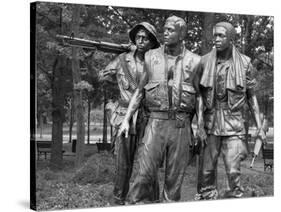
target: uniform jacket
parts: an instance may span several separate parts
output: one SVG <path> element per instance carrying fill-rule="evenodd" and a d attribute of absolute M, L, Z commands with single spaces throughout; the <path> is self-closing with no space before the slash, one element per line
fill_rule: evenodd
<path fill-rule="evenodd" d="M 246 103 L 248 103 L 247 99 L 254 93 L 254 89 L 256 85 L 256 82 L 253 76 L 254 69 L 250 61 L 250 58 L 245 55 L 240 53 L 235 47 L 233 47 L 232 58 L 230 58 L 228 62 L 229 66 L 226 71 L 226 75 L 224 85 L 226 96 L 226 102 L 220 105 L 224 108 L 219 112 L 217 106 L 219 101 L 216 98 L 215 90 L 216 86 L 216 73 L 217 61 L 215 48 L 209 53 L 203 56 L 200 62 L 197 74 L 200 74 L 200 91 L 202 95 L 205 108 L 204 117 L 205 126 L 209 132 L 221 131 L 223 135 L 240 135 L 245 134 L 244 123 L 242 116 L 242 111 Z M 219 117 L 222 116 L 224 121 L 214 121 L 215 117 Z"/>
<path fill-rule="evenodd" d="M 134 57 L 135 51 L 132 51 L 128 53 L 123 53 L 116 57 L 112 62 L 108 64 L 105 70 L 110 70 L 111 74 L 101 80 L 106 80 L 115 82 L 116 80 L 119 88 L 120 93 L 120 97 L 117 104 L 115 104 L 115 108 L 112 111 L 110 117 L 110 122 L 113 126 L 118 128 L 121 124 L 126 113 L 129 103 L 134 92 L 136 88 L 130 81 L 126 75 L 124 69 L 121 62 L 121 58 L 125 56 L 125 64 L 129 70 L 130 74 L 137 84 L 139 81 L 139 76 L 143 73 L 143 69 L 137 70 L 136 62 Z M 136 120 L 138 112 L 137 110 L 132 119 L 132 131 L 135 131 Z"/>
<path fill-rule="evenodd" d="M 183 47 L 182 53 L 177 57 L 174 68 L 172 90 L 172 94 L 173 110 L 177 110 L 189 112 L 195 110 L 196 96 L 196 90 L 193 83 L 193 79 L 196 71 L 201 57 L 193 53 L 184 48 Z M 165 111 L 169 109 L 168 96 L 167 75 L 167 71 L 165 67 L 165 48 L 166 47 L 162 46 L 157 49 L 153 49 L 146 53 L 145 58 L 145 71 L 147 71 L 148 77 L 148 81 L 144 88 L 145 92 L 145 102 L 148 107 L 153 110 L 158 110 Z"/>

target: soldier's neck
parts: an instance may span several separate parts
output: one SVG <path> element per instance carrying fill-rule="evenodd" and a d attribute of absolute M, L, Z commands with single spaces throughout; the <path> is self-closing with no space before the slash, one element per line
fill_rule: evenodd
<path fill-rule="evenodd" d="M 165 49 L 165 53 L 169 55 L 176 56 L 180 55 L 182 51 L 183 46 L 182 43 L 178 43 L 171 45 L 167 46 L 166 44 Z"/>
<path fill-rule="evenodd" d="M 135 58 L 139 60 L 140 61 L 144 61 L 144 52 L 142 52 L 136 51 L 135 56 Z"/>
<path fill-rule="evenodd" d="M 225 61 L 231 58 L 232 56 L 232 47 L 230 47 L 222 51 L 217 51 L 217 59 L 223 61 Z"/>

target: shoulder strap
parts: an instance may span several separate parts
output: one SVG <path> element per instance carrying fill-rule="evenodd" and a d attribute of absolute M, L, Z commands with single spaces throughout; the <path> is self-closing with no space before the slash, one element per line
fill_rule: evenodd
<path fill-rule="evenodd" d="M 127 66 L 125 56 L 127 55 L 123 54 L 121 56 L 120 54 L 120 59 L 121 65 L 123 69 L 125 75 L 130 84 L 130 86 L 134 91 L 137 87 L 137 84 L 131 74 Z"/>

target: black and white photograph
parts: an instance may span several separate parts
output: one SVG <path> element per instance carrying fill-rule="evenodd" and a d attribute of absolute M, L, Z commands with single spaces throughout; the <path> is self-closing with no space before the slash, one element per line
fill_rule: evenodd
<path fill-rule="evenodd" d="M 115 207 L 156 204 L 176 203 L 191 202 L 199 207 L 204 202 L 230 200 L 238 204 L 241 199 L 255 199 L 259 201 L 261 197 L 275 197 L 274 183 L 274 146 L 274 30 L 275 16 L 267 14 L 247 14 L 237 13 L 173 9 L 152 8 L 149 4 L 139 7 L 111 5 L 100 5 L 93 3 L 77 3 L 71 2 L 30 2 L 30 208 L 38 211 Z"/>

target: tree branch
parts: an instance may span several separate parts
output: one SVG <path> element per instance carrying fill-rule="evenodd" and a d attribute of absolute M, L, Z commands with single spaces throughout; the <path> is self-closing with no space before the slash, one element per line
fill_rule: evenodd
<path fill-rule="evenodd" d="M 118 10 L 111 6 L 110 8 L 109 6 L 109 10 L 111 7 L 113 9 L 115 13 L 117 13 L 118 16 L 121 17 L 121 18 L 128 26 L 132 28 L 133 27 L 126 19 L 125 17 L 124 19 L 124 15 L 123 17 L 121 13 L 120 15 L 120 12 Z"/>

